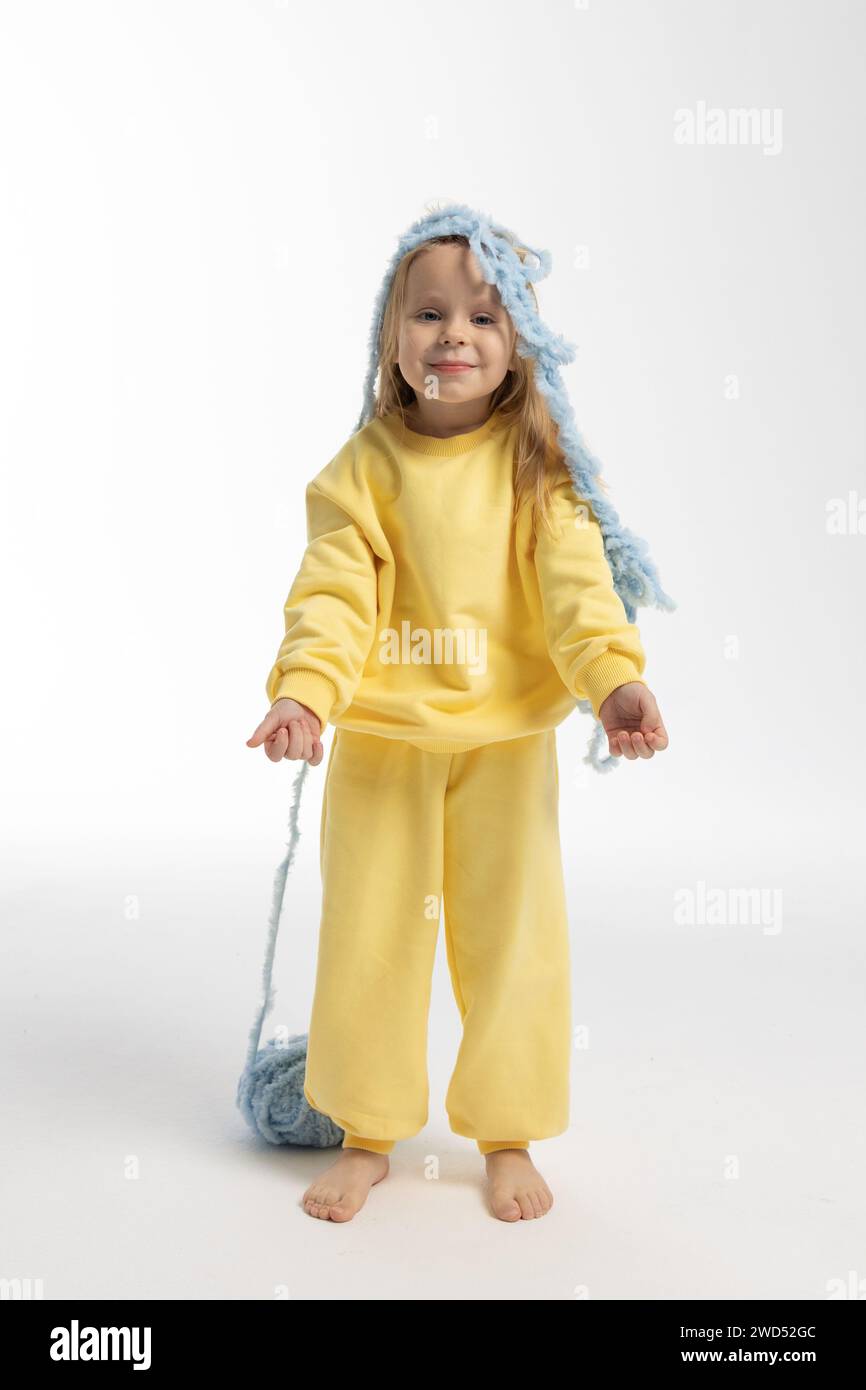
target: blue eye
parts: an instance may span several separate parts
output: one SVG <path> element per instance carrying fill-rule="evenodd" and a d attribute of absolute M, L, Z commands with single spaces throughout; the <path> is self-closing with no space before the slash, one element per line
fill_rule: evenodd
<path fill-rule="evenodd" d="M 419 311 L 419 313 L 415 316 L 425 321 L 430 321 L 425 319 L 424 315 L 433 315 L 439 318 L 438 311 L 429 310 Z M 473 317 L 476 318 L 488 318 L 490 325 L 496 321 L 488 314 L 484 313 L 479 313 Z M 481 325 L 485 327 L 489 325 Z"/>

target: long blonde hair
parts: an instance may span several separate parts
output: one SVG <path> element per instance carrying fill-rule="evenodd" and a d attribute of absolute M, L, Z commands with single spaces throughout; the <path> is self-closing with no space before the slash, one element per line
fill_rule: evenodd
<path fill-rule="evenodd" d="M 514 466 L 514 520 L 524 504 L 531 500 L 533 536 L 539 517 L 550 530 L 551 487 L 567 472 L 564 453 L 558 443 L 558 426 L 551 416 L 544 398 L 536 386 L 533 358 L 518 356 L 515 347 L 509 369 L 491 398 L 491 412 L 498 409 L 505 425 L 517 424 Z M 438 244 L 470 244 L 468 237 L 460 233 L 432 237 L 414 247 L 398 263 L 384 308 L 378 347 L 379 376 L 375 400 L 374 417 L 397 412 L 405 425 L 405 409 L 415 403 L 415 392 L 403 375 L 398 364 L 398 339 L 404 304 L 408 272 L 414 260 L 427 249 Z M 526 259 L 527 249 L 513 242 L 515 252 L 522 261 Z M 529 283 L 537 311 L 538 304 L 533 285 Z"/>

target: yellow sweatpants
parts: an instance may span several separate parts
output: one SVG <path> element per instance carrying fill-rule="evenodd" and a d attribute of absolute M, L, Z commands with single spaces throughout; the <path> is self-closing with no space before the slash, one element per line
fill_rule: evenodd
<path fill-rule="evenodd" d="M 396 1140 L 418 1134 L 428 1119 L 427 1031 L 433 965 L 443 905 L 447 960 L 463 1033 L 445 1101 L 451 1131 L 474 1139 L 482 1153 L 561 1134 L 569 1125 L 571 1022 L 570 949 L 558 820 L 559 779 L 554 729 L 457 753 L 429 753 L 405 741 L 338 729 L 334 731 L 325 777 L 320 838 L 322 905 L 314 998 L 309 1029 L 304 1093 L 308 1102 L 346 1131 L 344 1146 L 389 1152 Z"/>

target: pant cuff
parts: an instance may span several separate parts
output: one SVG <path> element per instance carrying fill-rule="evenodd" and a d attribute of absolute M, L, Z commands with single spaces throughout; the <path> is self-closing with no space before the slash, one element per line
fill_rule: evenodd
<path fill-rule="evenodd" d="M 368 1139 L 345 1131 L 342 1143 L 342 1148 L 360 1148 L 379 1153 L 390 1153 L 394 1146 L 395 1140 Z"/>
<path fill-rule="evenodd" d="M 483 1141 L 476 1141 L 481 1154 L 486 1154 L 495 1151 L 505 1149 L 528 1149 L 530 1141 L 526 1140 L 494 1141 Z"/>

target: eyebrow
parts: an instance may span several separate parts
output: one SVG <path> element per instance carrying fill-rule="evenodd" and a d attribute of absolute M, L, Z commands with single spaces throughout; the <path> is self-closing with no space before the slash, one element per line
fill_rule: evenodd
<path fill-rule="evenodd" d="M 442 291 L 435 289 L 427 289 L 422 291 L 411 292 L 406 296 L 407 302 L 411 303 L 441 299 L 445 297 Z M 492 295 L 490 286 L 487 290 L 479 290 L 477 294 L 473 296 L 471 302 L 475 304 L 483 304 L 497 308 L 501 307 L 496 299 Z"/>

